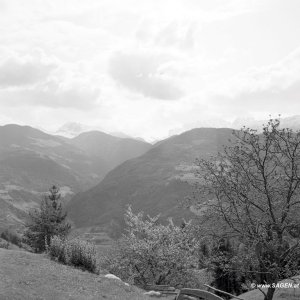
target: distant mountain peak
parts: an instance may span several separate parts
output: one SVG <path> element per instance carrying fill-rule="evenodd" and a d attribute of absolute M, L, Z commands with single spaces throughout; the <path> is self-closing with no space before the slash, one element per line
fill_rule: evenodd
<path fill-rule="evenodd" d="M 110 135 L 121 138 L 132 138 L 131 136 L 126 134 L 122 132 L 116 131 L 112 132 L 109 132 Z"/>
<path fill-rule="evenodd" d="M 67 122 L 58 129 L 55 133 L 55 134 L 64 136 L 70 138 L 71 138 L 75 137 L 84 132 L 90 131 L 92 129 L 91 127 L 80 123 L 74 122 Z"/>
<path fill-rule="evenodd" d="M 116 137 L 128 139 L 132 139 L 140 141 L 147 143 L 149 143 L 146 140 L 140 137 L 134 137 L 125 133 L 117 131 L 118 132 L 109 132 L 109 134 Z"/>

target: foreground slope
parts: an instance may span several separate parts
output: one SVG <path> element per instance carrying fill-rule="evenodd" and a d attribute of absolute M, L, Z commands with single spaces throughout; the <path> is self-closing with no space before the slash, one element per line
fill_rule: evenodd
<path fill-rule="evenodd" d="M 123 300 L 132 299 L 141 300 L 148 299 L 141 291 L 132 286 L 126 286 L 124 283 L 117 280 L 108 279 L 101 275 L 97 275 L 82 271 L 74 268 L 59 264 L 42 255 L 34 254 L 22 251 L 0 249 L 0 300 L 28 300 L 41 299 L 46 300 L 50 299 L 63 300 L 69 299 L 76 300 L 80 300 L 84 299 L 89 300 L 96 299 Z"/>
<path fill-rule="evenodd" d="M 193 173 L 195 169 L 194 161 L 198 157 L 206 158 L 215 154 L 223 149 L 223 145 L 228 143 L 228 139 L 232 136 L 232 129 L 225 129 L 202 128 L 189 131 L 177 136 L 172 137 L 153 146 L 150 150 L 140 157 L 129 160 L 112 170 L 103 180 L 100 184 L 89 190 L 75 196 L 69 203 L 69 215 L 79 227 L 98 225 L 107 225 L 113 220 L 122 225 L 124 211 L 127 204 L 132 204 L 134 211 L 142 210 L 151 215 L 160 213 L 162 217 L 173 217 L 178 220 L 182 217 L 187 217 L 191 215 L 191 212 L 186 212 L 177 208 L 178 202 L 186 197 L 191 195 L 193 191 L 192 185 L 195 179 Z"/>

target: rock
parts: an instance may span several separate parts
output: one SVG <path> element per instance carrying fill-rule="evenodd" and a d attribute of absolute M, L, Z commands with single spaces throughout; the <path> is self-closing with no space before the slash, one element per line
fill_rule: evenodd
<path fill-rule="evenodd" d="M 104 276 L 105 278 L 114 279 L 122 281 L 120 278 L 112 274 L 108 274 Z"/>
<path fill-rule="evenodd" d="M 127 285 L 129 288 L 130 285 L 129 284 L 124 282 L 118 277 L 113 274 L 107 274 L 103 277 L 110 279 L 113 279 L 118 280 L 124 283 L 126 287 Z"/>
<path fill-rule="evenodd" d="M 161 293 L 157 291 L 147 291 L 149 292 L 146 292 L 143 294 L 149 296 L 154 297 L 160 297 L 161 295 Z"/>

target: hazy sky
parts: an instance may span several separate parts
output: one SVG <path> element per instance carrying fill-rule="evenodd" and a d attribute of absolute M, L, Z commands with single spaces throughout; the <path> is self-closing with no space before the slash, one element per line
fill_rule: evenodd
<path fill-rule="evenodd" d="M 121 131 L 134 136 L 139 136 L 149 139 L 158 138 L 197 126 L 225 126 L 236 118 L 265 118 L 270 114 L 287 116 L 300 114 L 300 0 L 294 0 L 146 0 L 0 0 L 0 124 L 11 123 L 27 124 L 53 130 L 67 122 L 78 122 L 107 131 Z"/>

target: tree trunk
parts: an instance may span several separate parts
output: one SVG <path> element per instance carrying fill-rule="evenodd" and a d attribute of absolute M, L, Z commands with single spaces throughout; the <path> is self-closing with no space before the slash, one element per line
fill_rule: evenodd
<path fill-rule="evenodd" d="M 275 287 L 270 287 L 269 289 L 268 287 L 267 293 L 264 299 L 265 300 L 272 300 L 273 298 L 274 293 L 275 291 Z"/>

